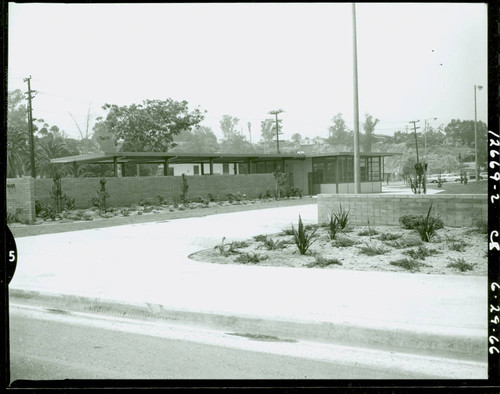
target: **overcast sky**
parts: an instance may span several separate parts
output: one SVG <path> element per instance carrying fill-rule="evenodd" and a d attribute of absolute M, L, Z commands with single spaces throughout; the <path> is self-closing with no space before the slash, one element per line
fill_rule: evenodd
<path fill-rule="evenodd" d="M 221 137 L 219 122 L 223 114 L 239 117 L 244 134 L 248 136 L 247 122 L 251 122 L 253 142 L 260 138 L 260 124 L 271 110 L 282 109 L 284 139 L 297 132 L 306 137 L 328 136 L 328 128 L 334 115 L 341 112 L 349 127 L 353 126 L 353 79 L 352 4 L 282 4 L 19 4 L 9 3 L 9 89 L 28 89 L 23 77 L 32 75 L 32 88 L 39 92 L 33 102 L 34 117 L 59 126 L 72 138 L 80 136 L 70 114 L 83 126 L 89 105 L 94 116 L 106 114 L 100 107 L 105 103 L 128 105 L 147 99 L 187 100 L 191 108 L 199 107 L 207 111 L 204 123 Z M 487 6 L 483 4 L 464 4 L 454 3 L 432 4 L 361 3 L 356 5 L 357 21 L 360 124 L 366 112 L 381 120 L 375 131 L 386 135 L 403 128 L 412 120 L 437 118 L 433 125 L 447 124 L 451 119 L 474 119 L 474 85 L 487 85 Z M 478 120 L 487 121 L 487 88 L 477 94 Z"/>

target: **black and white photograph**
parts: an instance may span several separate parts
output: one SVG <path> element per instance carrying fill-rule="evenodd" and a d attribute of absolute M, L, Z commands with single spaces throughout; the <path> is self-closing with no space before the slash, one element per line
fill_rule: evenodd
<path fill-rule="evenodd" d="M 491 256 L 500 246 L 489 232 L 489 210 L 500 196 L 491 193 L 500 179 L 497 158 L 500 137 L 488 125 L 488 3 L 13 3 L 8 4 L 5 196 L 7 239 L 9 382 L 22 381 L 25 388 L 53 381 L 147 380 L 265 381 L 442 381 L 488 380 L 488 356 L 499 352 L 497 333 L 500 285 L 491 282 Z"/>

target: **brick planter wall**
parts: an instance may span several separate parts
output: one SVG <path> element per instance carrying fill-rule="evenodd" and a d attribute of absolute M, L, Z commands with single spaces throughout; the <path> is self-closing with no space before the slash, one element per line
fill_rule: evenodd
<path fill-rule="evenodd" d="M 487 195 L 442 195 L 438 194 L 432 195 L 385 195 L 381 194 L 371 195 L 346 195 L 320 194 L 318 198 L 318 223 L 326 223 L 331 212 L 338 210 L 341 203 L 344 209 L 350 208 L 350 219 L 353 224 L 366 225 L 369 219 L 371 225 L 399 225 L 399 218 L 404 215 L 426 215 L 432 202 L 432 208 L 431 214 L 439 214 L 445 225 L 452 227 L 463 227 L 473 225 L 476 220 L 481 219 L 487 220 L 488 212 L 488 204 Z"/>
<path fill-rule="evenodd" d="M 106 190 L 109 194 L 108 206 L 128 206 L 138 202 L 143 199 L 159 196 L 171 200 L 180 198 L 181 194 L 182 176 L 156 176 L 151 177 L 128 177 L 106 178 Z M 246 194 L 248 198 L 257 198 L 259 194 L 267 189 L 274 190 L 275 186 L 274 176 L 270 174 L 251 174 L 247 175 L 220 175 L 188 176 L 188 198 L 192 199 L 201 196 L 206 197 L 208 193 L 223 199 L 229 193 L 239 193 Z M 96 195 L 96 191 L 100 188 L 99 178 L 63 178 L 61 182 L 62 190 L 66 195 L 75 199 L 76 208 L 85 208 L 90 207 L 90 199 Z M 48 204 L 54 203 L 49 195 L 53 183 L 52 179 L 35 179 L 35 194 L 34 198 Z"/>
<path fill-rule="evenodd" d="M 19 208 L 20 210 L 18 216 L 22 221 L 33 221 L 35 218 L 34 180 L 29 177 L 24 178 L 8 178 L 6 185 L 6 193 L 7 211 L 14 214 Z"/>

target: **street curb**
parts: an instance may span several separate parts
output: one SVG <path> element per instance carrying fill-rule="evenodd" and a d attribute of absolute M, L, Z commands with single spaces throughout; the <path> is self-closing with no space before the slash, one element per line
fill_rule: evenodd
<path fill-rule="evenodd" d="M 230 332 L 258 334 L 288 339 L 304 340 L 409 353 L 430 355 L 438 357 L 447 357 L 478 361 L 486 361 L 487 349 L 486 330 L 463 330 L 459 333 L 445 334 L 420 330 L 376 328 L 345 323 L 322 322 L 314 321 L 283 320 L 225 314 L 170 309 L 158 304 L 144 303 L 135 304 L 89 297 L 47 293 L 29 290 L 9 289 L 9 303 L 35 305 L 54 312 L 67 311 L 112 315 L 119 317 L 163 320 L 173 324 L 196 326 Z"/>

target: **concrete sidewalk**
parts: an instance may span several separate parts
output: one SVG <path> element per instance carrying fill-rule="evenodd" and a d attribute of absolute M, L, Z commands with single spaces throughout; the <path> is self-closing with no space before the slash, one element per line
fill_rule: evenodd
<path fill-rule="evenodd" d="M 315 269 L 208 264 L 189 260 L 188 255 L 201 249 L 212 248 L 225 236 L 228 241 L 244 239 L 254 235 L 278 232 L 296 222 L 300 213 L 305 223 L 317 223 L 317 206 L 303 205 L 192 218 L 20 238 L 16 240 L 19 254 L 18 268 L 11 284 L 11 304 L 26 301 L 43 303 L 52 307 L 154 317 L 230 330 L 316 340 L 440 356 L 448 356 L 479 361 L 486 361 L 487 315 L 487 277 L 482 277 L 351 271 L 336 269 Z"/>

